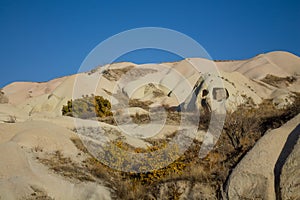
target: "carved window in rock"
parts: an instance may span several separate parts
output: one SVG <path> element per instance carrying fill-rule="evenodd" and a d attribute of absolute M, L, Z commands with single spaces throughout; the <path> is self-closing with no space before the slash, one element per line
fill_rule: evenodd
<path fill-rule="evenodd" d="M 217 101 L 220 101 L 228 99 L 229 95 L 229 94 L 226 88 L 213 88 L 212 95 L 213 93 L 213 99 Z"/>

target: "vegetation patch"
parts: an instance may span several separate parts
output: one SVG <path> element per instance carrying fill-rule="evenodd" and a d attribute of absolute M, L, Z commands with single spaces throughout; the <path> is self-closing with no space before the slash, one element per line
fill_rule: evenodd
<path fill-rule="evenodd" d="M 30 196 L 26 197 L 23 198 L 26 200 L 54 200 L 53 198 L 49 197 L 47 193 L 42 189 L 36 186 L 32 186 L 34 185 L 30 186 L 30 187 L 32 190 L 33 191 Z"/>
<path fill-rule="evenodd" d="M 260 81 L 262 81 L 266 83 L 275 87 L 289 86 L 289 85 L 294 83 L 297 80 L 296 77 L 292 76 L 286 77 L 279 77 L 269 74 L 265 76 L 265 78 Z"/>
<path fill-rule="evenodd" d="M 111 107 L 111 103 L 106 99 L 105 99 L 101 96 L 90 96 L 86 95 L 79 99 L 71 100 L 70 100 L 66 103 L 68 104 L 63 106 L 62 111 L 62 115 L 70 116 L 75 117 L 86 119 L 96 117 L 104 118 L 102 117 L 112 116 Z"/>
<path fill-rule="evenodd" d="M 154 102 L 147 100 L 149 101 L 141 101 L 138 99 L 129 99 L 128 105 L 130 106 L 128 107 L 139 107 L 145 110 L 149 110 L 149 106 Z"/>
<path fill-rule="evenodd" d="M 65 177 L 72 179 L 76 179 L 82 182 L 86 181 L 90 181 L 94 182 L 95 180 L 88 172 L 85 168 L 82 167 L 75 163 L 68 157 L 64 157 L 62 153 L 60 151 L 56 151 L 50 158 L 37 158 L 39 161 L 47 166 L 52 170 L 57 173 Z"/>
<path fill-rule="evenodd" d="M 127 67 L 126 67 L 118 69 L 109 69 L 105 70 L 102 72 L 102 76 L 111 81 L 118 81 L 121 77 L 124 73 L 125 74 L 133 68 L 135 67 L 133 66 L 129 66 Z"/>
<path fill-rule="evenodd" d="M 90 174 L 94 180 L 100 179 L 105 181 L 108 186 L 114 190 L 113 199 L 157 199 L 164 197 L 167 199 L 180 199 L 186 190 L 189 194 L 188 198 L 193 199 L 193 194 L 197 193 L 197 197 L 203 197 L 203 199 L 223 199 L 223 194 L 224 186 L 232 170 L 244 156 L 264 134 L 269 129 L 273 129 L 279 127 L 295 116 L 300 113 L 300 94 L 296 93 L 296 99 L 292 105 L 283 109 L 276 109 L 270 100 L 265 100 L 262 104 L 257 107 L 240 106 L 235 112 L 227 114 L 222 133 L 217 143 L 212 151 L 204 158 L 198 157 L 202 142 L 194 140 L 186 152 L 181 156 L 177 158 L 167 166 L 162 166 L 162 160 L 153 160 L 154 164 L 153 169 L 147 172 L 136 173 L 119 171 L 110 167 L 112 163 L 116 169 L 123 167 L 136 167 L 141 170 L 149 163 L 136 160 L 132 162 L 132 158 L 122 152 L 147 153 L 152 156 L 168 146 L 169 142 L 169 138 L 157 140 L 152 139 L 148 141 L 152 146 L 145 148 L 136 148 L 129 145 L 120 140 L 114 141 L 107 144 L 103 155 L 104 160 L 97 160 L 93 156 L 89 155 L 88 159 L 84 161 L 79 169 L 87 174 Z M 210 115 L 201 115 L 199 129 L 206 131 L 208 127 Z M 175 155 L 178 150 L 175 145 L 170 151 L 165 151 L 170 158 Z M 79 140 L 74 142 L 78 149 L 84 152 L 88 152 Z M 180 132 L 177 132 L 171 137 L 175 137 Z M 174 111 L 173 115 L 177 116 Z"/>
<path fill-rule="evenodd" d="M 136 114 L 131 116 L 132 120 L 133 123 L 138 124 L 146 124 L 150 123 L 151 120 L 149 115 L 147 114 L 142 114 L 136 113 Z"/>

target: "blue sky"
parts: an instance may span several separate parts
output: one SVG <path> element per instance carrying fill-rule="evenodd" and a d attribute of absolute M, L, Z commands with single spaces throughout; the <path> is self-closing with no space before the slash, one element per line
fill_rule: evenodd
<path fill-rule="evenodd" d="M 129 29 L 143 27 L 162 27 L 172 29 L 185 34 L 197 41 L 204 47 L 213 59 L 244 59 L 252 57 L 260 53 L 278 50 L 285 50 L 300 56 L 300 1 L 294 0 L 256 0 L 242 1 L 238 0 L 216 1 L 211 0 L 185 1 L 159 1 L 153 0 L 149 1 L 137 0 L 126 1 L 74 0 L 38 0 L 16 1 L 0 0 L 0 60 L 1 72 L 0 87 L 14 81 L 46 81 L 56 77 L 72 74 L 77 72 L 82 62 L 89 52 L 102 41 L 118 33 Z M 135 51 L 119 58 L 118 62 L 124 60 L 140 63 L 170 61 L 181 58 L 171 53 L 156 50 Z"/>

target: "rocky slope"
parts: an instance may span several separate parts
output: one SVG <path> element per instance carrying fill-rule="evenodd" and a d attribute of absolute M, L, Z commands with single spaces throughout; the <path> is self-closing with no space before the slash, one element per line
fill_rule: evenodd
<path fill-rule="evenodd" d="M 157 83 L 164 87 L 158 88 L 168 95 L 172 90 L 172 94 L 167 97 L 156 98 L 157 101 L 172 105 L 176 105 L 183 102 L 190 94 L 193 87 L 199 79 L 207 74 L 212 74 L 213 77 L 206 81 L 207 82 L 221 78 L 224 86 L 230 94 L 227 102 L 229 109 L 234 109 L 239 104 L 244 102 L 246 98 L 250 97 L 256 105 L 264 99 L 268 99 L 272 98 L 276 104 L 283 107 L 285 101 L 290 99 L 291 92 L 299 92 L 299 87 L 297 87 L 300 83 L 299 77 L 300 73 L 299 65 L 300 59 L 294 55 L 286 52 L 271 52 L 271 53 L 259 55 L 249 60 L 241 61 L 215 62 L 198 58 L 187 59 L 173 64 L 164 64 L 138 65 L 131 63 L 118 63 L 101 67 L 89 73 L 82 73 L 75 75 L 57 79 L 44 83 L 25 83 L 19 82 L 10 84 L 2 89 L 8 99 L 10 104 L 17 106 L 19 110 L 27 114 L 32 115 L 40 113 L 47 113 L 47 115 L 60 116 L 62 106 L 68 100 L 74 98 L 79 98 L 83 95 L 95 94 L 110 99 L 113 104 L 119 104 L 118 100 L 109 92 L 115 94 L 120 90 L 127 96 L 131 98 L 145 99 L 154 99 L 145 90 L 147 83 Z M 263 80 L 267 75 L 271 75 L 282 78 L 281 82 L 283 85 L 275 87 L 271 80 Z M 289 81 L 288 77 L 294 77 L 293 81 Z M 205 83 L 207 88 L 210 83 Z M 121 76 L 122 73 L 127 76 Z M 139 84 L 139 88 L 135 87 Z M 174 93 L 176 97 L 172 96 Z"/>
<path fill-rule="evenodd" d="M 23 82 L 12 83 L 3 88 L 0 97 L 0 158 L 0 197 L 6 199 L 110 199 L 166 199 L 170 198 L 187 199 L 273 199 L 280 193 L 282 199 L 298 198 L 297 175 L 299 171 L 297 158 L 298 144 L 283 163 L 279 174 L 273 171 L 292 130 L 299 124 L 300 58 L 287 52 L 272 52 L 265 54 L 261 54 L 248 60 L 234 61 L 211 61 L 199 58 L 190 58 L 174 63 L 167 63 L 138 65 L 131 63 L 117 63 L 100 67 L 88 72 L 60 78 L 43 83 Z M 123 174 L 104 166 L 93 157 L 99 151 L 91 146 L 98 142 L 117 144 L 119 148 L 137 153 L 146 152 L 151 154 L 172 140 L 183 142 L 192 142 L 187 151 L 172 164 L 142 175 Z M 79 119 L 63 116 L 61 110 L 68 100 L 92 94 L 102 96 L 111 102 L 115 120 L 108 117 L 104 119 Z M 227 114 L 219 136 L 207 127 L 210 123 L 209 118 L 212 112 L 218 117 Z M 199 158 L 199 147 L 211 145 L 215 147 L 209 154 Z M 184 110 L 195 109 L 196 117 L 181 114 Z M 195 135 L 183 134 L 194 127 L 198 128 Z M 136 123 L 124 123 L 131 119 Z M 87 143 L 92 147 L 86 149 Z M 149 126 L 149 118 L 153 121 Z"/>

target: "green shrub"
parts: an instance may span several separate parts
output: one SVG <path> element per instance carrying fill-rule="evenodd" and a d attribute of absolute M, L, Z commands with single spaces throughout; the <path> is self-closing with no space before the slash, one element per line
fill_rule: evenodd
<path fill-rule="evenodd" d="M 100 118 L 113 115 L 112 114 L 111 109 L 111 103 L 106 99 L 105 99 L 101 96 L 90 96 L 86 95 L 88 96 L 83 96 L 82 98 L 73 100 L 69 100 L 66 105 L 63 106 L 62 111 L 62 115 L 76 117 L 85 119 L 95 117 L 100 117 Z"/>

